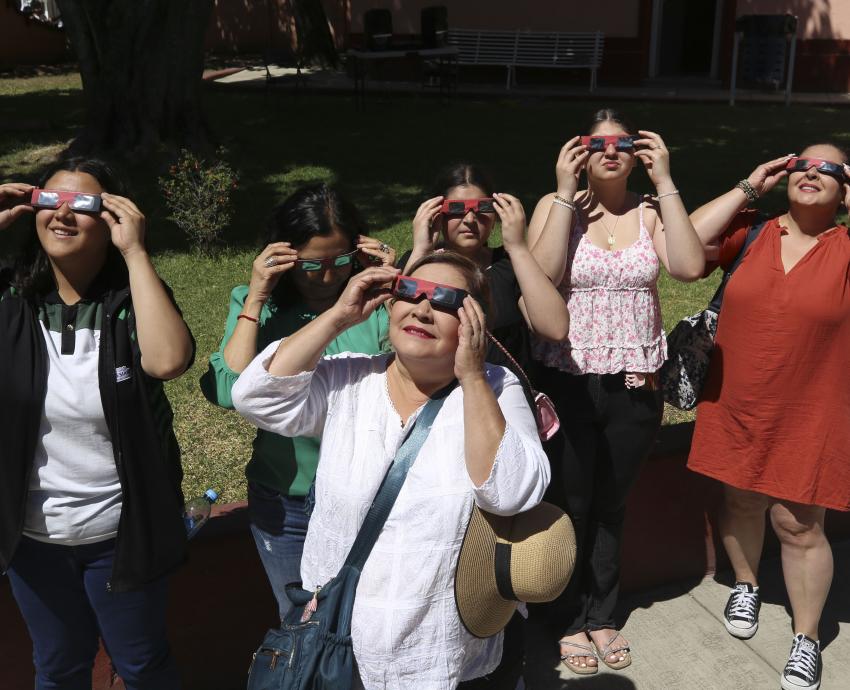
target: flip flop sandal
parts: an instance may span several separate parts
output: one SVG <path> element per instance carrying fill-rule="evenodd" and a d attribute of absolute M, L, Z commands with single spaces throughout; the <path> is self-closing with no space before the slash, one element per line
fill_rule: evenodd
<path fill-rule="evenodd" d="M 607 666 L 613 670 L 619 670 L 628 667 L 631 663 L 630 648 L 628 644 L 617 646 L 613 646 L 615 641 L 619 638 L 625 643 L 625 640 L 618 631 L 608 642 L 604 649 L 600 649 L 594 641 L 593 644 L 598 654 L 598 658 Z M 617 655 L 617 660 L 612 662 L 607 658 L 612 655 Z"/>
<path fill-rule="evenodd" d="M 593 648 L 590 646 L 563 639 L 559 641 L 559 645 L 564 645 L 583 650 L 581 653 L 573 654 L 564 654 L 560 655 L 560 659 L 563 665 L 573 672 L 579 675 L 588 675 L 597 673 L 598 669 L 598 658 Z M 579 657 L 587 657 L 597 659 L 597 665 L 583 667 L 570 661 L 572 659 L 576 659 Z"/>

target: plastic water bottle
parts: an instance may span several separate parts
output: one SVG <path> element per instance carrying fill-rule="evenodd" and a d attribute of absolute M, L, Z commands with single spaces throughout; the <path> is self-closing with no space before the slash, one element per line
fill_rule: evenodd
<path fill-rule="evenodd" d="M 198 497 L 186 503 L 185 509 L 183 517 L 187 532 L 187 536 L 190 540 L 209 519 L 212 505 L 218 498 L 218 494 L 213 489 L 207 489 L 203 496 Z"/>

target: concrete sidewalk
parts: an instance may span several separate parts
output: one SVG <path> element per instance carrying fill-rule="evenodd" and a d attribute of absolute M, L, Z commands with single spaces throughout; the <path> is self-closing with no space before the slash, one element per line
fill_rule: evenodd
<path fill-rule="evenodd" d="M 601 665 L 600 671 L 592 676 L 578 676 L 559 664 L 553 637 L 532 619 L 529 631 L 526 679 L 528 690 L 548 690 L 580 688 L 587 690 L 779 690 L 779 678 L 791 646 L 792 630 L 779 560 L 762 563 L 761 583 L 762 601 L 759 631 L 750 641 L 741 641 L 730 636 L 723 626 L 723 611 L 732 581 L 728 573 L 687 586 L 667 587 L 626 597 L 622 603 L 627 619 L 622 631 L 632 645 L 633 665 L 622 671 L 614 672 Z M 850 588 L 846 585 L 850 572 L 850 541 L 834 545 L 836 574 L 821 625 L 824 668 L 821 687 L 825 690 L 845 690 L 850 688 Z"/>
<path fill-rule="evenodd" d="M 519 85 L 507 91 L 503 83 L 479 83 L 460 80 L 454 93 L 461 97 L 509 99 L 538 98 L 565 98 L 587 100 L 623 100 L 727 103 L 730 95 L 728 89 L 693 86 L 686 81 L 676 84 L 663 84 L 630 87 L 600 86 L 591 94 L 586 85 Z M 354 87 L 353 81 L 345 72 L 308 67 L 302 70 L 305 85 L 313 91 L 349 94 L 353 93 Z M 220 84 L 246 88 L 266 88 L 266 71 L 262 65 L 252 65 L 236 70 L 224 70 L 209 73 L 208 78 Z M 436 94 L 435 89 L 424 90 L 421 84 L 415 81 L 385 81 L 369 78 L 367 82 L 367 90 L 370 98 L 395 94 Z M 850 93 L 825 93 L 793 92 L 792 104 L 805 105 L 850 106 Z M 770 92 L 740 89 L 735 99 L 740 103 L 784 103 L 784 92 Z M 271 65 L 270 75 L 294 86 L 296 69 Z"/>

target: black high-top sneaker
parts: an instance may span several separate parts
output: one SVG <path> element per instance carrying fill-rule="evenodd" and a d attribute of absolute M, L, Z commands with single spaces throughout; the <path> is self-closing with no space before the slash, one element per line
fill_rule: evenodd
<path fill-rule="evenodd" d="M 731 592 L 724 611 L 725 627 L 730 634 L 741 639 L 748 639 L 754 636 L 758 628 L 758 620 L 760 605 L 759 588 L 747 582 L 737 582 Z"/>

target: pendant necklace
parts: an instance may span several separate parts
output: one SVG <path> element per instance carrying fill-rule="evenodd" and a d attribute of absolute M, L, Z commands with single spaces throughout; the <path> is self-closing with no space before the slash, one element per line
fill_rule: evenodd
<path fill-rule="evenodd" d="M 615 235 L 614 233 L 621 216 L 616 216 L 616 221 L 615 221 L 613 229 L 609 229 L 607 225 L 604 220 L 604 214 L 599 219 L 603 226 L 608 236 L 607 242 L 609 250 L 613 250 L 615 243 Z"/>
<path fill-rule="evenodd" d="M 604 219 L 604 213 L 600 216 L 599 220 L 608 236 L 607 241 L 609 251 L 614 249 L 616 239 L 615 236 L 615 231 L 621 217 L 626 214 L 617 215 L 613 228 L 609 229 Z"/>

